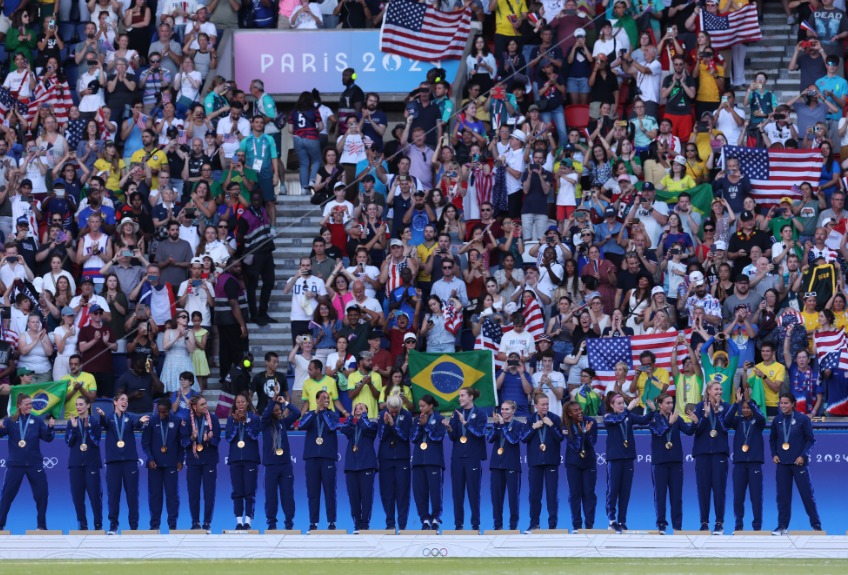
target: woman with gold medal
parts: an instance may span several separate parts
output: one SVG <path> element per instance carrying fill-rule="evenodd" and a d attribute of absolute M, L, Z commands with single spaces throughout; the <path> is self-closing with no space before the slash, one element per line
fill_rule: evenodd
<path fill-rule="evenodd" d="M 43 458 L 40 448 L 41 441 L 52 442 L 55 436 L 54 431 L 55 419 L 51 413 L 46 419 L 32 413 L 32 400 L 29 395 L 21 393 L 16 398 L 16 413 L 0 421 L 0 437 L 8 436 L 8 458 L 6 462 L 6 475 L 0 495 L 0 529 L 4 528 L 11 505 L 17 494 L 24 477 L 26 477 L 32 491 L 36 505 L 38 530 L 46 530 L 46 514 L 48 499 L 48 486 L 43 464 Z"/>
<path fill-rule="evenodd" d="M 465 499 L 466 491 L 471 512 L 471 520 L 472 530 L 479 531 L 480 523 L 480 494 L 482 478 L 482 463 L 486 458 L 486 448 L 485 429 L 489 418 L 484 409 L 475 407 L 474 401 L 481 394 L 477 389 L 467 387 L 460 389 L 458 395 L 460 409 L 455 410 L 449 422 L 443 419 L 442 424 L 446 427 L 450 438 L 453 442 L 451 462 L 451 477 L 455 527 L 458 531 L 464 528 Z"/>
<path fill-rule="evenodd" d="M 208 408 L 207 400 L 201 395 L 196 395 L 189 400 L 189 416 L 185 426 L 181 427 L 181 442 L 186 452 L 186 477 L 189 509 L 192 521 L 191 529 L 210 532 L 214 509 L 217 477 L 217 466 L 219 462 L 219 445 L 221 437 L 221 430 L 218 418 L 211 415 Z M 202 525 L 200 518 L 200 504 L 201 490 L 204 498 L 204 512 Z"/>
<path fill-rule="evenodd" d="M 66 443 L 69 448 L 68 466 L 69 470 L 69 483 L 72 500 L 77 515 L 78 529 L 87 531 L 88 527 L 85 504 L 85 497 L 87 492 L 92 509 L 94 531 L 102 530 L 102 511 L 101 468 L 103 467 L 100 446 L 102 429 L 99 417 L 95 414 L 90 414 L 90 403 L 86 395 L 78 395 L 75 401 L 76 415 L 68 419 L 65 435 Z"/>
<path fill-rule="evenodd" d="M 610 529 L 620 534 L 627 529 L 626 521 L 634 474 L 634 463 L 637 457 L 634 433 L 634 425 L 643 425 L 651 421 L 651 416 L 632 413 L 638 405 L 638 398 L 633 398 L 626 405 L 624 395 L 616 393 L 607 396 L 607 406 L 604 423 L 607 434 L 606 447 L 607 472 L 606 509 Z"/>
<path fill-rule="evenodd" d="M 360 402 L 353 406 L 353 416 L 347 419 L 340 431 L 348 440 L 345 456 L 345 478 L 354 526 L 354 534 L 370 529 L 370 522 L 373 506 L 374 482 L 378 467 L 376 450 L 374 444 L 378 431 L 377 421 L 370 419 L 367 406 Z"/>
<path fill-rule="evenodd" d="M 379 491 L 386 518 L 386 530 L 406 529 L 410 504 L 411 466 L 410 462 L 411 450 L 410 439 L 413 415 L 404 408 L 400 395 L 387 398 L 385 409 L 380 412 L 377 418 L 377 428 L 378 446 L 377 450 L 379 469 Z"/>
<path fill-rule="evenodd" d="M 733 479 L 735 527 L 734 531 L 744 530 L 745 494 L 749 491 L 753 518 L 752 529 L 757 531 L 762 529 L 763 496 L 763 480 L 762 465 L 764 461 L 764 443 L 763 432 L 766 426 L 766 418 L 751 398 L 747 389 L 744 396 L 741 388 L 736 391 L 736 401 L 730 408 L 725 417 L 725 428 L 734 430 L 733 451 Z"/>
<path fill-rule="evenodd" d="M 665 535 L 668 527 L 666 516 L 666 499 L 670 501 L 672 526 L 675 531 L 682 530 L 683 462 L 684 457 L 680 432 L 692 435 L 695 429 L 694 425 L 686 422 L 674 411 L 674 398 L 663 391 L 656 399 L 656 403 L 649 401 L 647 406 L 650 411 L 648 427 L 651 433 L 652 474 L 654 481 L 654 496 L 657 526 L 661 535 Z"/>
<path fill-rule="evenodd" d="M 808 416 L 795 410 L 796 399 L 792 393 L 781 393 L 779 400 L 779 414 L 772 420 L 769 441 L 773 460 L 776 465 L 776 478 L 778 513 L 778 526 L 772 531 L 773 535 L 787 535 L 791 516 L 792 485 L 794 481 L 813 529 L 818 531 L 822 529 L 811 481 L 809 462 L 812 448 L 815 442 L 811 421 Z"/>
<path fill-rule="evenodd" d="M 442 415 L 436 411 L 439 405 L 438 401 L 430 394 L 425 394 L 418 399 L 420 413 L 413 421 L 411 432 L 412 454 L 412 491 L 423 530 L 438 530 L 441 523 L 441 516 L 443 508 L 442 488 L 445 465 L 444 461 L 443 444 L 446 433 Z"/>
<path fill-rule="evenodd" d="M 328 529 L 335 530 L 337 505 L 336 464 L 338 457 L 338 445 L 337 430 L 340 426 L 338 416 L 335 411 L 329 409 L 330 397 L 326 390 L 321 390 L 316 395 L 316 404 L 314 410 L 307 411 L 300 419 L 299 429 L 306 432 L 303 455 L 306 471 L 306 483 L 309 514 L 310 530 L 316 530 L 319 518 L 322 489 L 325 500 Z"/>
<path fill-rule="evenodd" d="M 267 405 L 260 419 L 263 438 L 263 462 L 265 469 L 265 511 L 268 530 L 277 530 L 278 495 L 285 515 L 285 529 L 292 529 L 295 512 L 293 469 L 291 461 L 291 451 L 286 431 L 301 417 L 299 411 L 279 394 L 279 384 L 275 389 L 275 396 Z"/>
<path fill-rule="evenodd" d="M 149 415 L 140 416 L 126 411 L 130 401 L 125 393 L 120 393 L 113 399 L 114 413 L 108 417 L 101 408 L 96 409 L 105 432 L 105 454 L 109 528 L 108 534 L 113 535 L 117 533 L 119 525 L 120 501 L 122 488 L 125 494 L 127 505 L 130 530 L 137 530 L 139 518 L 139 493 L 138 452 L 134 433 L 134 429 L 139 429 L 149 421 Z"/>
<path fill-rule="evenodd" d="M 493 416 L 494 422 L 487 435 L 488 442 L 492 444 L 490 463 L 490 488 L 495 531 L 503 529 L 503 514 L 504 500 L 507 495 L 510 509 L 509 530 L 518 530 L 520 505 L 519 500 L 521 477 L 521 437 L 525 429 L 525 424 L 514 417 L 518 406 L 513 400 L 504 400 L 500 408 L 500 414 L 496 411 Z"/>
<path fill-rule="evenodd" d="M 721 383 L 714 381 L 706 385 L 704 400 L 696 405 L 694 411 L 686 413 L 695 425 L 694 439 L 692 453 L 695 460 L 695 469 L 700 518 L 700 531 L 709 531 L 710 500 L 712 496 L 715 512 L 715 524 L 712 534 L 719 535 L 724 533 L 724 519 L 729 456 L 728 431 L 724 424 L 724 419 L 730 408 L 728 404 L 722 401 L 723 388 Z"/>
<path fill-rule="evenodd" d="M 569 503 L 572 519 L 572 527 L 575 532 L 582 528 L 593 529 L 597 502 L 595 491 L 597 479 L 597 457 L 595 449 L 598 434 L 598 430 L 595 420 L 584 415 L 581 405 L 575 401 L 570 401 L 563 408 L 563 420 L 565 451 L 565 467 L 569 493 Z"/>
<path fill-rule="evenodd" d="M 261 422 L 247 396 L 240 393 L 235 397 L 231 414 L 227 420 L 224 439 L 230 445 L 227 460 L 230 472 L 233 506 L 236 523 L 235 530 L 250 530 L 255 508 L 255 501 L 258 479 L 258 468 L 260 463 L 259 440 L 261 429 Z"/>
<path fill-rule="evenodd" d="M 537 392 L 534 398 L 535 413 L 528 418 L 521 437 L 522 442 L 526 444 L 530 506 L 530 523 L 527 533 L 540 529 L 540 522 L 542 507 L 542 493 L 545 491 L 548 514 L 548 529 L 556 529 L 558 521 L 558 490 L 559 466 L 561 459 L 562 423 L 560 417 L 550 411 L 549 397 L 543 393 Z"/>

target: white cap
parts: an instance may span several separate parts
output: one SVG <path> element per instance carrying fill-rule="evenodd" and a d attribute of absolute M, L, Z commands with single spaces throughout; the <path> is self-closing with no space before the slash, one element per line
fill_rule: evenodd
<path fill-rule="evenodd" d="M 585 29 L 581 28 L 577 28 L 573 33 L 574 37 L 585 37 L 586 33 Z"/>
<path fill-rule="evenodd" d="M 697 286 L 705 284 L 704 276 L 702 272 L 698 271 L 694 271 L 689 274 L 689 281 Z"/>
<path fill-rule="evenodd" d="M 518 305 L 514 302 L 510 302 L 505 305 L 504 310 L 505 314 L 511 314 L 518 310 Z"/>
<path fill-rule="evenodd" d="M 526 134 L 521 130 L 516 129 L 512 132 L 510 137 L 517 139 L 523 143 L 527 142 L 526 141 Z"/>
<path fill-rule="evenodd" d="M 720 240 L 715 242 L 715 250 L 719 250 L 726 251 L 728 246 L 726 242 Z"/>
<path fill-rule="evenodd" d="M 664 288 L 661 286 L 657 285 L 652 288 L 651 293 L 652 296 L 657 294 L 660 293 L 664 293 Z"/>
<path fill-rule="evenodd" d="M 404 336 L 403 340 L 405 341 L 409 339 L 413 339 L 417 341 L 417 335 L 412 332 L 407 332 Z"/>
<path fill-rule="evenodd" d="M 681 155 L 677 155 L 674 159 L 673 161 L 681 165 L 686 165 L 686 159 L 685 157 Z"/>

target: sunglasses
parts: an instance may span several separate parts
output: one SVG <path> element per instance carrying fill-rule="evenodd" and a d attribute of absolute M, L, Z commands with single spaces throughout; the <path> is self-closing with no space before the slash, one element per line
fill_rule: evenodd
<path fill-rule="evenodd" d="M 403 342 L 407 344 L 412 343 L 416 343 L 416 340 L 410 339 L 408 339 Z"/>
<path fill-rule="evenodd" d="M 704 230 L 702 230 L 706 233 L 709 232 L 713 232 L 716 231 L 712 228 L 704 228 Z"/>
<path fill-rule="evenodd" d="M 813 298 L 817 297 L 817 293 L 815 292 L 806 292 L 804 296 L 806 298 L 808 298 L 813 297 Z"/>

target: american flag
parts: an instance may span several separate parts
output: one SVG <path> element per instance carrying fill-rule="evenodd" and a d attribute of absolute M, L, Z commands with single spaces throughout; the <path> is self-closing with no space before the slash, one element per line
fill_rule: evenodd
<path fill-rule="evenodd" d="M 222 140 L 223 143 L 237 143 L 238 139 L 236 135 L 232 133 L 227 133 L 223 135 Z"/>
<path fill-rule="evenodd" d="M 436 61 L 447 58 L 460 59 L 470 33 L 471 10 L 467 8 L 456 12 L 443 12 L 426 4 L 411 0 L 391 0 L 388 4 L 381 32 L 380 46 L 382 51 L 421 61 Z"/>
<path fill-rule="evenodd" d="M 710 37 L 713 50 L 723 50 L 740 43 L 758 41 L 762 39 L 762 34 L 760 28 L 755 4 L 751 3 L 738 10 L 724 15 L 712 15 L 705 10 L 701 11 L 702 20 L 701 25 L 703 31 L 707 32 Z"/>
<path fill-rule="evenodd" d="M 528 333 L 533 336 L 534 340 L 538 342 L 539 338 L 544 334 L 544 317 L 541 309 L 537 301 L 534 298 L 530 303 L 526 305 L 523 311 L 523 314 L 525 318 L 525 327 Z"/>
<path fill-rule="evenodd" d="M 73 100 L 70 88 L 67 82 L 59 82 L 51 81 L 47 87 L 44 82 L 38 82 L 36 86 L 35 97 L 30 103 L 27 110 L 26 115 L 28 121 L 32 121 L 35 117 L 39 109 L 42 104 L 47 104 L 51 106 L 53 115 L 55 116 L 59 124 L 63 124 L 67 123 L 69 119 L 68 114 L 70 109 L 73 105 Z"/>
<path fill-rule="evenodd" d="M 492 352 L 494 359 L 496 369 L 500 369 L 503 363 L 497 359 L 497 354 L 503 334 L 508 331 L 511 331 L 512 327 L 510 326 L 503 328 L 495 321 L 490 318 L 483 320 L 480 332 L 475 341 L 474 350 L 488 350 Z"/>
<path fill-rule="evenodd" d="M 457 310 L 452 300 L 448 304 L 445 310 L 445 329 L 454 336 L 461 329 L 463 322 L 463 315 L 461 310 Z"/>
<path fill-rule="evenodd" d="M 149 116 L 142 113 L 139 113 L 138 117 L 136 121 L 136 126 L 139 130 L 144 131 L 147 127 L 147 123 L 150 119 Z"/>
<path fill-rule="evenodd" d="M 627 337 L 597 338 L 590 338 L 586 340 L 589 365 L 595 370 L 600 389 L 605 389 L 607 384 L 615 381 L 615 364 L 622 360 L 634 369 L 641 365 L 639 355 L 645 351 L 650 351 L 656 355 L 656 366 L 670 371 L 672 350 L 679 332 L 666 333 L 650 334 Z M 685 345 L 678 345 L 678 367 L 682 367 L 682 359 L 689 353 Z M 668 391 L 674 393 L 675 387 L 671 380 Z M 686 330 L 687 340 L 692 330 Z M 630 373 L 628 379 L 634 376 Z"/>
<path fill-rule="evenodd" d="M 759 205 L 777 204 L 782 197 L 801 198 L 801 191 L 793 187 L 805 181 L 818 183 L 823 162 L 820 150 L 768 150 L 761 148 L 751 148 L 736 146 L 724 146 L 722 154 L 722 167 L 724 167 L 726 160 L 732 158 L 738 159 L 742 173 L 748 176 L 752 185 L 752 195 Z"/>
<path fill-rule="evenodd" d="M 844 330 L 834 330 L 836 331 L 818 332 L 814 333 L 814 338 L 816 349 L 816 356 L 822 369 L 837 369 L 848 370 L 848 349 L 846 349 L 846 338 Z"/>
<path fill-rule="evenodd" d="M 178 130 L 178 134 L 177 141 L 178 144 L 182 145 L 187 143 L 187 139 L 186 130 Z"/>
<path fill-rule="evenodd" d="M 4 88 L 0 88 L 0 120 L 5 120 L 7 113 L 15 106 L 20 114 L 27 115 L 27 105 L 16 99 L 8 89 Z"/>

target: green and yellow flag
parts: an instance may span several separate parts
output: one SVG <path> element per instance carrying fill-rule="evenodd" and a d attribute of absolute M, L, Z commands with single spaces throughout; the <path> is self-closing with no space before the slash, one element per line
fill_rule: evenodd
<path fill-rule="evenodd" d="M 496 405 L 497 397 L 495 389 L 494 366 L 494 358 L 490 349 L 450 354 L 410 352 L 408 365 L 411 378 L 412 389 L 415 402 L 423 395 L 430 394 L 438 400 L 439 404 L 438 410 L 442 412 L 459 409 L 458 395 L 461 388 L 472 387 L 480 392 L 480 397 L 474 402 L 477 407 L 492 407 Z"/>
<path fill-rule="evenodd" d="M 13 416 L 16 412 L 17 396 L 20 394 L 28 394 L 32 399 L 32 413 L 39 416 L 51 414 L 57 419 L 61 419 L 64 415 L 64 406 L 68 384 L 67 381 L 56 381 L 38 384 L 20 385 L 12 386 L 10 396 L 10 404 L 9 413 Z"/>

